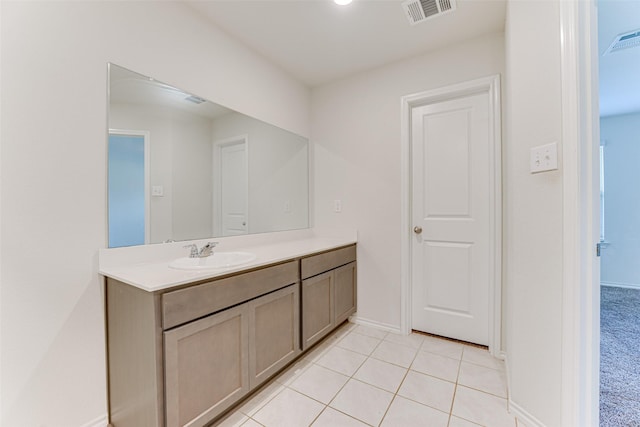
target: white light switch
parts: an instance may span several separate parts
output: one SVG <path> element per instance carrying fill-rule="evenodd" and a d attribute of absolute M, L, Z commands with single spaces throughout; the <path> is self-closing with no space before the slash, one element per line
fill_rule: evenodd
<path fill-rule="evenodd" d="M 531 148 L 530 169 L 532 173 L 536 173 L 558 169 L 557 150 L 557 142 Z"/>
<path fill-rule="evenodd" d="M 291 202 L 288 200 L 286 200 L 284 204 L 284 212 L 286 213 L 290 213 L 291 211 Z"/>
<path fill-rule="evenodd" d="M 340 213 L 342 209 L 342 207 L 341 200 L 336 199 L 335 201 L 334 199 L 334 212 L 336 213 Z"/>
<path fill-rule="evenodd" d="M 152 186 L 151 196 L 163 197 L 163 186 L 159 185 L 160 186 Z"/>

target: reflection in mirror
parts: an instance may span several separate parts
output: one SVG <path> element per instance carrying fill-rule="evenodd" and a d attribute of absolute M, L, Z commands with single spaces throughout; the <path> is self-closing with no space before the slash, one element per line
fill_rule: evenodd
<path fill-rule="evenodd" d="M 307 139 L 113 64 L 109 64 L 108 209 L 108 247 L 115 247 L 224 236 L 308 228 L 308 143 Z"/>

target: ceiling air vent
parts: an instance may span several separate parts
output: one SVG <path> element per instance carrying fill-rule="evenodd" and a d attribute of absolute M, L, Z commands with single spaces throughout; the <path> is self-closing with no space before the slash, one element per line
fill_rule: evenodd
<path fill-rule="evenodd" d="M 616 37 L 612 43 L 604 53 L 603 56 L 604 56 L 626 49 L 640 46 L 640 29 L 620 34 Z"/>
<path fill-rule="evenodd" d="M 430 18 L 450 12 L 456 9 L 456 5 L 455 0 L 407 0 L 402 3 L 403 8 L 411 25 L 414 25 L 422 22 Z"/>
<path fill-rule="evenodd" d="M 206 102 L 206 100 L 197 96 L 193 95 L 191 95 L 187 97 L 184 100 L 192 102 L 196 104 L 200 104 Z"/>

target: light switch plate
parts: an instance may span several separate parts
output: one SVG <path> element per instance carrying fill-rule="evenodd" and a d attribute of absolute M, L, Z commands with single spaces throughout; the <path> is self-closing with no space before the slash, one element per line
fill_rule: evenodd
<path fill-rule="evenodd" d="M 342 205 L 341 200 L 336 199 L 335 201 L 334 199 L 334 212 L 336 213 L 340 213 L 342 210 Z"/>
<path fill-rule="evenodd" d="M 151 195 L 157 197 L 163 197 L 163 186 L 159 185 L 160 186 L 152 186 L 152 188 Z"/>
<path fill-rule="evenodd" d="M 536 173 L 554 170 L 558 170 L 557 146 L 556 142 L 531 148 L 530 167 L 531 173 Z"/>

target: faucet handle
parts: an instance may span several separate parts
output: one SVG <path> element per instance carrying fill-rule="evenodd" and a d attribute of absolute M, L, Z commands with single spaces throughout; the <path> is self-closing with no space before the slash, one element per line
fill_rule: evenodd
<path fill-rule="evenodd" d="M 193 244 L 189 244 L 182 247 L 190 249 L 190 253 L 189 257 L 194 258 L 198 257 L 198 250 L 197 245 Z"/>
<path fill-rule="evenodd" d="M 209 242 L 201 248 L 197 256 L 202 257 L 206 257 L 211 256 L 213 252 L 213 248 L 218 245 L 218 242 Z"/>

